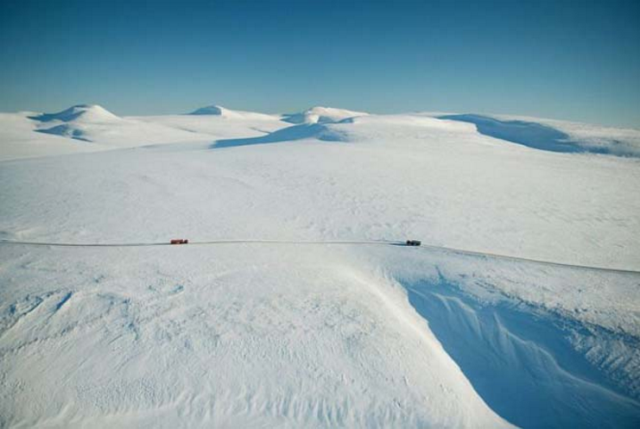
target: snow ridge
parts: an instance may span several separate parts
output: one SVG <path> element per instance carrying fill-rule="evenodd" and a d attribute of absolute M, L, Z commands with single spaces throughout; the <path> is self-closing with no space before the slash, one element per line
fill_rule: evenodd
<path fill-rule="evenodd" d="M 561 121 L 501 115 L 491 116 L 469 114 L 455 115 L 437 116 L 441 119 L 465 122 L 476 125 L 478 132 L 485 135 L 539 149 L 555 152 L 608 154 L 622 156 L 640 157 L 640 131 L 629 129 L 618 129 Z"/>
<path fill-rule="evenodd" d="M 246 120 L 273 120 L 275 116 L 261 113 L 245 111 L 233 110 L 217 105 L 211 105 L 205 107 L 199 108 L 188 114 L 195 116 L 214 116 L 227 119 Z"/>
<path fill-rule="evenodd" d="M 316 106 L 299 113 L 289 114 L 283 115 L 283 120 L 294 124 L 335 123 L 349 118 L 368 115 L 368 113 L 320 106 Z"/>

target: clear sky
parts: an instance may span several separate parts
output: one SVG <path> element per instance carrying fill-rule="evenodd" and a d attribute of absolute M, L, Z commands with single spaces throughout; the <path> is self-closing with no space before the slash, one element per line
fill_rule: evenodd
<path fill-rule="evenodd" d="M 316 104 L 382 113 L 416 111 L 434 111 L 521 114 L 640 128 L 640 1 L 605 0 L 471 1 L 303 1 L 97 1 L 13 1 L 0 1 L 0 111 L 57 111 L 78 103 L 100 104 L 118 115 L 183 113 L 208 104 L 274 113 L 298 111 Z"/>

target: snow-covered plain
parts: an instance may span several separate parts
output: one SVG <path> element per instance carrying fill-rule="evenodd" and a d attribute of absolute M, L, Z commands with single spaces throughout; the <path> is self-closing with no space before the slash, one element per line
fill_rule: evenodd
<path fill-rule="evenodd" d="M 381 245 L 241 244 L 111 248 L 35 247 L 0 242 L 0 427 L 638 427 L 640 423 L 640 275 L 466 255 L 445 250 Z M 83 105 L 55 114 L 21 113 L 0 115 L 0 240 L 87 243 L 165 242 L 172 238 L 306 241 L 419 239 L 429 244 L 575 264 L 640 271 L 640 187 L 639 132 L 528 118 L 420 114 L 380 115 L 317 107 L 298 114 L 266 115 L 211 106 L 182 115 L 121 118 L 100 107 Z"/>

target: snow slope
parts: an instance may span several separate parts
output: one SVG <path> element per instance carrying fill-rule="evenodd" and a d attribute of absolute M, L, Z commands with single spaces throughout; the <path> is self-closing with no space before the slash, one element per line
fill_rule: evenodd
<path fill-rule="evenodd" d="M 282 121 L 279 115 L 270 115 L 259 113 L 233 110 L 218 106 L 209 106 L 198 109 L 187 115 L 140 116 L 131 118 L 136 120 L 170 127 L 195 133 L 204 134 L 211 137 L 211 141 L 227 138 L 248 137 L 262 136 L 279 129 L 291 125 Z"/>
<path fill-rule="evenodd" d="M 152 125 L 131 119 L 118 117 L 100 106 L 94 105 L 77 105 L 58 113 L 37 115 L 30 118 L 38 123 L 37 132 L 62 136 L 87 142 L 96 142 L 107 146 L 128 147 L 148 144 L 171 143 L 183 141 L 206 140 L 207 136 L 199 135 L 159 125 Z"/>
<path fill-rule="evenodd" d="M 349 118 L 368 115 L 367 113 L 327 107 L 317 106 L 308 109 L 302 112 L 291 114 L 287 114 L 283 115 L 283 120 L 295 124 L 331 123 L 341 121 Z"/>
<path fill-rule="evenodd" d="M 87 152 L 98 150 L 102 147 L 98 145 L 90 145 L 81 144 L 77 141 L 58 135 L 38 133 L 37 128 L 38 123 L 29 117 L 37 114 L 30 112 L 21 112 L 19 113 L 0 113 L 0 160 L 45 156 L 60 155 Z"/>
<path fill-rule="evenodd" d="M 479 132 L 483 134 L 540 149 L 561 152 L 585 152 L 640 157 L 640 130 L 630 129 L 620 129 L 563 121 L 525 117 L 501 115 L 486 116 L 469 114 L 463 115 L 443 115 L 438 118 L 460 121 L 475 124 Z"/>
<path fill-rule="evenodd" d="M 228 119 L 253 120 L 263 120 L 270 121 L 278 118 L 278 116 L 246 111 L 233 110 L 217 105 L 211 105 L 205 107 L 199 108 L 189 114 L 192 115 L 202 115 L 219 116 Z"/>
<path fill-rule="evenodd" d="M 189 427 L 637 427 L 640 420 L 640 275 L 495 259 L 424 248 L 366 245 L 252 244 L 126 248 L 56 248 L 0 243 L 0 426 Z M 171 238 L 291 240 L 420 240 L 431 244 L 569 263 L 640 270 L 640 197 L 640 161 L 634 158 L 539 150 L 481 134 L 473 124 L 418 115 L 368 115 L 332 122 L 292 124 L 275 119 L 224 118 L 217 115 L 174 115 L 130 120 L 220 138 L 0 163 L 0 238 L 11 240 L 102 243 L 167 241 Z"/>

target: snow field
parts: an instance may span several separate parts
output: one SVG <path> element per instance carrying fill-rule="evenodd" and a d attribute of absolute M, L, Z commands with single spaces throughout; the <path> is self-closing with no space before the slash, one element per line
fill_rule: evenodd
<path fill-rule="evenodd" d="M 172 246 L 153 248 L 53 248 L 0 244 L 0 427 L 511 427 L 635 427 L 640 420 L 640 275 L 556 267 L 418 248 L 359 246 L 266 245 Z M 475 124 L 418 115 L 366 115 L 324 108 L 301 113 L 304 119 L 287 122 L 288 117 L 207 108 L 206 114 L 121 118 L 90 105 L 43 118 L 31 113 L 3 115 L 6 126 L 0 133 L 0 239 L 70 242 L 152 242 L 184 237 L 196 241 L 220 239 L 309 240 L 420 240 L 430 244 L 571 263 L 632 269 L 640 267 L 640 198 L 640 164 L 636 158 L 588 153 L 565 153 L 536 149 L 481 133 Z M 66 124 L 88 142 L 66 132 L 55 136 L 37 130 Z"/>

